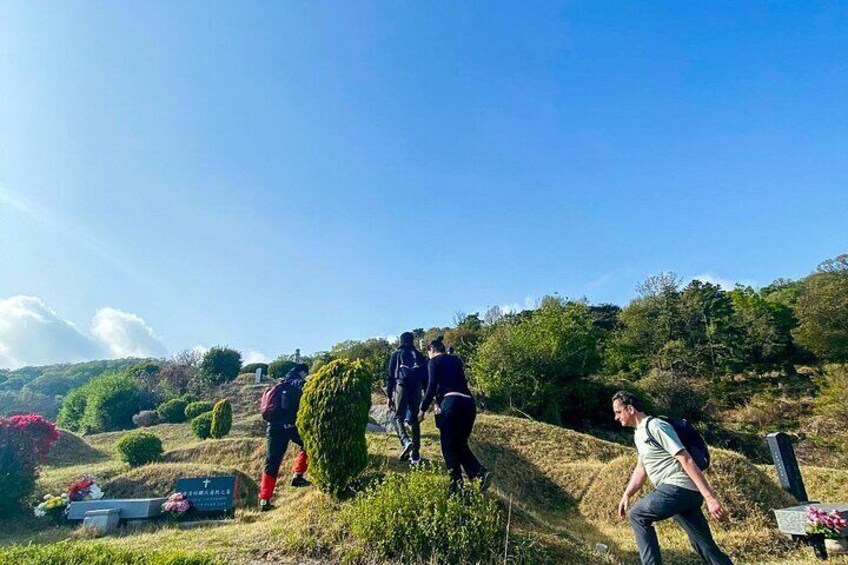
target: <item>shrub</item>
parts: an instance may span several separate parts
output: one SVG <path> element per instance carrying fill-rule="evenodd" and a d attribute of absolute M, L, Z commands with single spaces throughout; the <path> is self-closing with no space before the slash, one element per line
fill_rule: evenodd
<path fill-rule="evenodd" d="M 363 492 L 343 510 L 343 517 L 353 534 L 365 544 L 369 554 L 377 554 L 389 561 L 436 563 L 473 563 L 490 562 L 503 547 L 503 514 L 496 502 L 484 496 L 476 488 L 464 489 L 461 496 L 449 495 L 448 478 L 430 467 L 404 474 L 390 473 L 379 483 Z"/>
<path fill-rule="evenodd" d="M 141 410 L 150 407 L 149 396 L 134 377 L 123 373 L 113 373 L 96 378 L 71 393 L 64 399 L 59 417 L 60 426 L 79 432 L 101 432 L 133 428 L 132 417 Z"/>
<path fill-rule="evenodd" d="M 213 407 L 212 403 L 205 401 L 196 401 L 198 402 L 193 402 L 187 405 L 184 413 L 187 420 L 192 420 L 198 416 L 204 413 L 212 411 Z"/>
<path fill-rule="evenodd" d="M 829 419 L 835 430 L 842 431 L 848 431 L 848 405 L 845 400 L 848 396 L 848 365 L 829 364 L 824 369 L 824 377 L 818 380 L 819 388 L 819 393 L 814 400 L 814 411 L 816 415 L 825 417 Z"/>
<path fill-rule="evenodd" d="M 186 420 L 185 411 L 188 404 L 185 400 L 176 398 L 162 403 L 157 409 L 157 411 L 164 422 L 171 423 L 181 423 Z"/>
<path fill-rule="evenodd" d="M 57 420 L 57 426 L 74 431 L 79 431 L 85 411 L 87 400 L 85 386 L 74 389 L 65 396 L 62 402 Z"/>
<path fill-rule="evenodd" d="M 252 363 L 244 366 L 241 370 L 244 373 L 248 373 L 255 374 L 257 369 L 262 369 L 262 375 L 264 376 L 268 375 L 269 369 L 269 364 L 265 363 Z"/>
<path fill-rule="evenodd" d="M 55 544 L 45 544 L 13 545 L 0 548 L 0 565 L 15 565 L 25 563 L 31 565 L 59 565 L 85 563 L 87 565 L 212 565 L 220 562 L 210 555 L 173 549 L 163 550 L 136 550 L 98 543 L 94 544 L 63 541 Z"/>
<path fill-rule="evenodd" d="M 208 439 L 210 436 L 212 421 L 212 411 L 203 413 L 196 417 L 191 422 L 191 427 L 194 435 L 200 439 Z"/>
<path fill-rule="evenodd" d="M 59 438 L 59 432 L 53 423 L 36 414 L 24 414 L 8 417 L 0 417 L 0 491 L 0 512 L 6 513 L 25 502 L 26 497 L 33 492 L 39 464 L 44 461 L 51 447 Z"/>
<path fill-rule="evenodd" d="M 158 412 L 154 410 L 144 410 L 136 414 L 132 419 L 134 424 L 138 427 L 147 427 L 157 425 L 160 420 L 160 416 Z"/>
<path fill-rule="evenodd" d="M 310 476 L 321 490 L 339 496 L 367 465 L 367 450 L 365 434 L 370 404 L 370 378 L 361 361 L 335 360 L 318 370 L 306 383 L 297 418 L 297 424 L 310 460 Z"/>
<path fill-rule="evenodd" d="M 691 378 L 669 371 L 653 370 L 648 376 L 640 380 L 638 385 L 651 409 L 655 413 L 677 418 L 684 418 L 692 422 L 704 421 L 707 417 L 706 405 L 708 397 L 706 387 L 695 378 Z"/>
<path fill-rule="evenodd" d="M 270 363 L 268 367 L 268 375 L 273 379 L 280 379 L 284 377 L 288 371 L 292 369 L 295 365 L 295 361 L 288 359 L 278 359 Z"/>
<path fill-rule="evenodd" d="M 161 456 L 163 452 L 161 440 L 155 435 L 149 432 L 143 431 L 133 431 L 125 434 L 119 439 L 115 446 L 120 458 L 132 467 L 140 466 L 158 460 Z"/>
<path fill-rule="evenodd" d="M 210 437 L 217 439 L 222 438 L 229 434 L 232 424 L 232 408 L 229 399 L 222 399 L 217 402 L 213 408 L 211 415 Z"/>
<path fill-rule="evenodd" d="M 230 381 L 236 378 L 240 371 L 242 362 L 241 355 L 238 351 L 224 347 L 217 346 L 210 349 L 204 356 L 201 365 L 201 373 L 207 377 L 214 384 L 219 384 Z"/>

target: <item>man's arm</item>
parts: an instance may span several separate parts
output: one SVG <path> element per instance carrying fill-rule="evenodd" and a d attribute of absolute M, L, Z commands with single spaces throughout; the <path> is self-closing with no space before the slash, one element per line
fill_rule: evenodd
<path fill-rule="evenodd" d="M 629 500 L 644 484 L 647 478 L 647 474 L 643 464 L 639 459 L 633 472 L 629 482 L 621 499 L 618 506 L 618 514 L 619 518 L 625 518 L 629 505 Z"/>
<path fill-rule="evenodd" d="M 726 513 L 717 499 L 708 482 L 701 470 L 694 461 L 686 449 L 682 449 L 675 456 L 685 472 L 692 480 L 705 500 L 710 514 L 714 519 L 721 520 Z"/>
<path fill-rule="evenodd" d="M 386 390 L 387 402 L 389 407 L 393 406 L 394 400 L 394 395 L 396 383 L 396 374 L 398 359 L 397 352 L 394 352 L 390 357 L 387 369 Z"/>

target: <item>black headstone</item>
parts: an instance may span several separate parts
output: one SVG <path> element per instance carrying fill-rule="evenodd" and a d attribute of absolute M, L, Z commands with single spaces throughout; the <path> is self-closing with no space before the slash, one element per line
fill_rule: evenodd
<path fill-rule="evenodd" d="M 181 493 L 190 501 L 195 512 L 203 514 L 229 514 L 234 511 L 237 482 L 237 476 L 216 476 L 212 477 L 182 478 L 177 480 L 175 491 Z"/>
<path fill-rule="evenodd" d="M 808 498 L 792 444 L 791 439 L 788 435 L 782 432 L 767 435 L 767 440 L 776 469 L 781 487 L 800 502 L 807 502 Z"/>

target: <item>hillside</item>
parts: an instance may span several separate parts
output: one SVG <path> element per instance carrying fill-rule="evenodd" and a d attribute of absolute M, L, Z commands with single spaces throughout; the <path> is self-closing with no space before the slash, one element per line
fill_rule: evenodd
<path fill-rule="evenodd" d="M 227 440 L 196 441 L 187 424 L 167 424 L 148 428 L 162 438 L 166 452 L 162 462 L 131 470 L 114 458 L 112 446 L 120 433 L 97 434 L 82 438 L 66 432 L 39 481 L 38 493 L 55 491 L 82 473 L 94 473 L 109 496 L 139 496 L 168 493 L 178 476 L 205 473 L 237 473 L 242 478 L 236 522 L 188 530 L 170 526 L 154 527 L 96 540 L 83 539 L 68 528 L 51 528 L 31 517 L 5 526 L 0 538 L 2 545 L 31 542 L 42 545 L 70 538 L 77 544 L 101 543 L 124 550 L 148 551 L 152 548 L 170 548 L 209 553 L 225 563 L 337 563 L 357 555 L 362 563 L 373 562 L 363 557 L 338 516 L 345 503 L 332 502 L 313 487 L 303 489 L 278 488 L 277 509 L 261 515 L 254 506 L 265 443 L 252 408 L 262 388 L 232 382 L 228 391 L 236 407 L 234 431 Z M 605 563 L 609 558 L 593 552 L 596 542 L 609 546 L 614 562 L 637 562 L 633 539 L 627 524 L 610 518 L 632 464 L 633 450 L 579 432 L 507 416 L 480 414 L 473 436 L 473 447 L 494 474 L 492 494 L 505 508 L 512 504 L 512 531 L 527 536 L 546 551 L 551 563 Z M 813 563 L 810 552 L 791 549 L 774 531 L 769 509 L 792 502 L 778 487 L 770 467 L 757 468 L 735 453 L 720 451 L 711 477 L 733 516 L 729 522 L 714 529 L 718 542 L 740 563 Z M 804 468 L 810 494 L 823 500 L 848 499 L 848 473 L 831 469 Z M 396 438 L 384 433 L 368 433 L 370 477 L 389 470 L 405 471 L 406 466 L 396 461 Z M 671 524 L 660 529 L 668 563 L 697 563 L 681 531 Z M 441 465 L 437 432 L 430 417 L 423 427 L 423 456 Z M 290 468 L 293 453 L 290 449 L 282 469 Z"/>

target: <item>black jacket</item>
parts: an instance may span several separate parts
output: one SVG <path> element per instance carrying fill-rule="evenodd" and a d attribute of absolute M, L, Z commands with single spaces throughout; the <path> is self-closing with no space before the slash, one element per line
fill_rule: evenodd
<path fill-rule="evenodd" d="M 419 367 L 419 369 L 416 373 L 419 382 L 419 386 L 425 391 L 427 387 L 427 361 L 423 354 L 413 346 L 400 346 L 391 356 L 387 365 L 386 394 L 390 400 L 394 398 L 395 391 L 398 381 L 398 373 L 401 355 L 405 354 L 408 356 L 411 350 Z"/>

